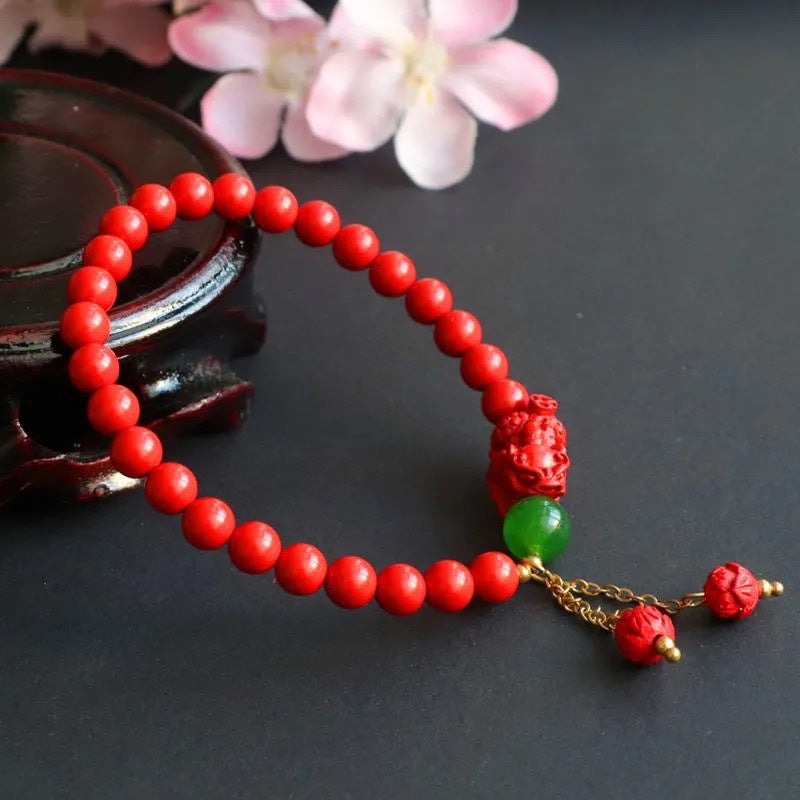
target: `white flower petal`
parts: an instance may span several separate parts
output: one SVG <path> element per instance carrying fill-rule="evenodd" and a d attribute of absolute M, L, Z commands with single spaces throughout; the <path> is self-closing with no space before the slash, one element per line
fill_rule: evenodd
<path fill-rule="evenodd" d="M 168 62 L 172 56 L 167 37 L 169 18 L 160 8 L 147 8 L 131 6 L 124 6 L 119 8 L 102 11 L 89 20 L 89 30 L 106 45 L 121 51 L 147 66 L 160 66 Z"/>
<path fill-rule="evenodd" d="M 424 0 L 340 0 L 340 5 L 345 11 L 353 25 L 360 30 L 367 39 L 386 43 L 393 47 L 401 48 L 423 32 L 427 21 L 426 9 Z"/>
<path fill-rule="evenodd" d="M 285 104 L 284 98 L 268 90 L 262 76 L 251 73 L 232 73 L 222 76 L 201 100 L 201 116 L 204 129 L 234 155 L 245 158 L 255 159 L 263 156 L 272 149 L 277 142 L 283 108 Z"/>
<path fill-rule="evenodd" d="M 428 0 L 430 17 L 433 29 L 434 37 L 448 48 L 453 48 L 480 41 L 496 36 L 507 28 L 513 20 L 517 11 L 517 0 Z"/>
<path fill-rule="evenodd" d="M 388 59 L 376 53 L 361 51 L 347 51 L 334 54 L 324 63 L 309 95 L 306 114 L 312 131 L 319 137 L 349 150 L 362 151 L 374 150 L 390 139 L 397 126 L 404 66 L 398 60 Z"/>
<path fill-rule="evenodd" d="M 319 16 L 308 5 L 300 0 L 253 0 L 255 6 L 259 13 L 270 20 L 283 20 L 292 18 L 315 17 Z"/>
<path fill-rule="evenodd" d="M 171 23 L 169 30 L 169 42 L 175 53 L 183 60 L 195 66 L 214 71 L 249 70 L 260 71 L 265 68 L 272 34 L 272 24 L 258 13 L 252 5 L 244 0 L 226 0 L 226 2 L 213 2 L 196 12 L 182 16 Z"/>
<path fill-rule="evenodd" d="M 440 91 L 427 99 L 422 99 L 408 109 L 395 138 L 395 150 L 398 161 L 403 169 L 416 184 L 426 189 L 442 189 L 462 181 L 472 169 L 477 131 L 477 122 L 456 100 Z"/>
<path fill-rule="evenodd" d="M 558 95 L 558 79 L 554 69 L 544 57 L 523 45 L 508 39 L 500 39 L 469 46 L 458 51 L 446 74 L 441 78 L 441 85 L 460 99 L 478 118 L 503 130 L 508 130 L 536 119 L 550 109 Z"/>
<path fill-rule="evenodd" d="M 291 104 L 287 109 L 281 135 L 284 146 L 291 157 L 299 161 L 314 162 L 335 159 L 347 155 L 350 151 L 337 145 L 325 141 L 317 137 L 311 130 L 307 122 L 304 104 Z"/>
<path fill-rule="evenodd" d="M 10 57 L 23 35 L 27 26 L 34 18 L 29 6 L 13 4 L 3 8 L 0 2 L 0 64 L 4 63 Z"/>

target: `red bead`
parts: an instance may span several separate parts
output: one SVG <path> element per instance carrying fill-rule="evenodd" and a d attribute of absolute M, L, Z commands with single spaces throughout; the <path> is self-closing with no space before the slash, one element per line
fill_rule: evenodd
<path fill-rule="evenodd" d="M 118 237 L 103 234 L 95 237 L 87 244 L 83 252 L 83 265 L 100 267 L 108 271 L 116 281 L 122 281 L 129 273 L 132 266 L 132 252 L 126 243 Z"/>
<path fill-rule="evenodd" d="M 614 633 L 617 646 L 622 656 L 631 662 L 647 666 L 657 663 L 663 658 L 655 649 L 657 639 L 664 636 L 674 639 L 675 629 L 671 619 L 654 606 L 639 605 L 622 612 L 619 618 Z"/>
<path fill-rule="evenodd" d="M 482 343 L 471 347 L 463 354 L 460 367 L 462 377 L 466 384 L 475 390 L 482 390 L 492 383 L 505 379 L 508 374 L 509 365 L 506 357 L 502 350 L 491 344 Z"/>
<path fill-rule="evenodd" d="M 291 191 L 281 186 L 267 186 L 259 191 L 256 195 L 252 212 L 254 220 L 257 226 L 266 232 L 275 234 L 285 232 L 294 226 L 297 219 L 299 206 L 295 196 Z"/>
<path fill-rule="evenodd" d="M 440 317 L 451 310 L 453 302 L 452 293 L 445 283 L 437 279 L 431 278 L 423 278 L 413 283 L 407 292 L 405 300 L 407 312 L 415 321 L 425 324 L 435 323 Z"/>
<path fill-rule="evenodd" d="M 490 422 L 496 423 L 513 412 L 523 410 L 527 407 L 529 395 L 524 386 L 517 382 L 509 379 L 505 379 L 491 384 L 483 392 L 481 403 L 483 413 Z"/>
<path fill-rule="evenodd" d="M 310 595 L 317 591 L 324 583 L 327 570 L 327 563 L 322 553 L 315 547 L 309 544 L 301 543 L 296 543 L 289 546 L 282 551 L 275 565 L 275 574 L 277 581 L 285 591 L 295 595 Z"/>
<path fill-rule="evenodd" d="M 343 267 L 349 270 L 361 270 L 369 266 L 378 254 L 379 250 L 379 241 L 373 230 L 365 225 L 357 224 L 351 224 L 340 229 L 333 239 L 332 249 L 335 260 Z"/>
<path fill-rule="evenodd" d="M 94 303 L 106 311 L 113 305 L 117 297 L 117 285 L 112 275 L 102 267 L 86 266 L 78 269 L 71 276 L 67 285 L 67 295 L 69 302 L 73 304 L 82 301 Z"/>
<path fill-rule="evenodd" d="M 112 436 L 122 430 L 135 426 L 139 422 L 140 406 L 135 395 L 127 388 L 118 384 L 112 384 L 98 388 L 93 392 L 89 399 L 87 407 L 87 416 L 92 427 L 101 434 L 108 436 Z"/>
<path fill-rule="evenodd" d="M 62 339 L 69 348 L 76 349 L 84 345 L 92 343 L 103 344 L 107 341 L 110 333 L 110 321 L 105 311 L 95 303 L 89 302 L 79 302 L 68 306 L 62 315 L 59 328 Z"/>
<path fill-rule="evenodd" d="M 68 373 L 71 383 L 80 391 L 89 393 L 103 386 L 115 383 L 119 377 L 120 371 L 119 362 L 112 350 L 100 344 L 94 343 L 82 346 L 73 352 L 68 362 Z"/>
<path fill-rule="evenodd" d="M 350 609 L 360 608 L 368 604 L 373 598 L 376 592 L 377 584 L 377 578 L 374 568 L 365 559 L 355 556 L 345 556 L 336 560 L 329 566 L 325 582 L 326 593 L 335 604 L 343 608 Z"/>
<path fill-rule="evenodd" d="M 177 514 L 183 511 L 197 498 L 198 486 L 196 478 L 193 472 L 182 464 L 174 462 L 166 462 L 158 465 L 148 475 L 145 485 L 145 494 L 150 505 L 156 510 L 164 514 Z"/>
<path fill-rule="evenodd" d="M 713 613 L 724 619 L 743 619 L 750 615 L 755 609 L 760 597 L 760 589 L 758 580 L 749 570 L 734 561 L 713 568 L 704 585 L 705 603 Z"/>
<path fill-rule="evenodd" d="M 438 347 L 444 354 L 455 357 L 462 355 L 466 350 L 481 342 L 482 330 L 479 322 L 471 313 L 461 310 L 450 310 L 436 321 L 434 332 L 434 338 Z"/>
<path fill-rule="evenodd" d="M 405 254 L 395 251 L 386 251 L 377 256 L 370 267 L 369 278 L 372 286 L 378 294 L 388 297 L 397 297 L 406 293 L 416 280 L 416 271 L 413 261 Z"/>
<path fill-rule="evenodd" d="M 111 463 L 121 474 L 134 478 L 144 477 L 161 462 L 163 454 L 162 445 L 157 435 L 148 429 L 139 426 L 126 428 L 115 435 L 111 447 Z"/>
<path fill-rule="evenodd" d="M 212 497 L 203 497 L 195 500 L 184 510 L 182 520 L 182 528 L 185 539 L 196 548 L 203 550 L 213 550 L 224 546 L 232 536 L 236 523 L 232 509 L 222 500 Z"/>
<path fill-rule="evenodd" d="M 168 228 L 174 223 L 177 213 L 177 206 L 176 201 L 171 192 L 165 187 L 159 184 L 152 183 L 143 185 L 135 190 L 130 200 L 130 205 L 140 211 L 146 220 L 149 230 L 154 231 L 162 231 Z"/>
<path fill-rule="evenodd" d="M 378 576 L 376 598 L 379 605 L 388 613 L 398 615 L 408 615 L 417 611 L 424 604 L 426 593 L 425 579 L 417 569 L 410 565 L 401 563 L 397 563 L 388 566 L 382 570 Z"/>
<path fill-rule="evenodd" d="M 299 240 L 310 247 L 320 247 L 331 243 L 340 229 L 340 217 L 335 208 L 326 202 L 315 200 L 306 203 L 300 206 L 295 224 L 295 232 Z"/>
<path fill-rule="evenodd" d="M 499 552 L 486 552 L 476 557 L 469 566 L 473 578 L 475 595 L 480 599 L 489 603 L 502 603 L 510 599 L 517 591 L 519 584 L 519 576 L 516 563 L 508 556 Z"/>
<path fill-rule="evenodd" d="M 212 185 L 214 197 L 214 210 L 222 218 L 228 220 L 239 220 L 249 215 L 253 207 L 256 193 L 252 182 L 244 175 L 237 173 L 226 173 L 215 180 Z"/>
<path fill-rule="evenodd" d="M 101 219 L 99 233 L 115 236 L 123 240 L 129 247 L 134 252 L 140 249 L 148 239 L 148 227 L 145 218 L 140 211 L 130 205 L 116 205 L 105 213 Z"/>
<path fill-rule="evenodd" d="M 192 172 L 179 174 L 171 183 L 169 189 L 175 199 L 177 216 L 182 219 L 191 220 L 201 219 L 210 213 L 214 205 L 214 193 L 210 182 L 202 175 Z"/>
<path fill-rule="evenodd" d="M 452 560 L 441 560 L 432 565 L 425 573 L 426 592 L 428 604 L 441 611 L 448 612 L 460 611 L 468 605 L 474 595 L 474 581 L 469 569 L 462 563 Z"/>
<path fill-rule="evenodd" d="M 281 552 L 281 543 L 278 533 L 270 526 L 262 522 L 250 521 L 239 525 L 234 531 L 228 543 L 229 555 L 232 562 L 239 570 L 251 574 L 258 574 L 266 572 L 274 566 Z"/>

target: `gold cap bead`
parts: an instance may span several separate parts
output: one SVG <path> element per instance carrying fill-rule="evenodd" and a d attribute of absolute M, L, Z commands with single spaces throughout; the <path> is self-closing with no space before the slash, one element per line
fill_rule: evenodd
<path fill-rule="evenodd" d="M 676 663 L 680 661 L 682 656 L 680 649 L 676 645 L 672 638 L 665 635 L 657 638 L 654 646 L 657 653 L 671 663 Z"/>
<path fill-rule="evenodd" d="M 784 592 L 784 585 L 779 581 L 775 581 L 771 583 L 771 594 L 774 596 L 781 596 Z"/>
<path fill-rule="evenodd" d="M 770 597 L 773 593 L 773 584 L 769 581 L 765 579 L 760 579 L 758 582 L 760 596 L 765 597 Z"/>

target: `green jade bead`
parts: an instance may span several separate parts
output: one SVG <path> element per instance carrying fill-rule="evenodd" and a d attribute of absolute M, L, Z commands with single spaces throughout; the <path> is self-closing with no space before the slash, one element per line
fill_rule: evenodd
<path fill-rule="evenodd" d="M 508 550 L 519 559 L 537 557 L 546 562 L 558 556 L 569 544 L 571 524 L 567 512 L 561 504 L 545 496 L 534 495 L 524 498 L 513 505 L 506 515 L 503 526 L 503 535 Z"/>

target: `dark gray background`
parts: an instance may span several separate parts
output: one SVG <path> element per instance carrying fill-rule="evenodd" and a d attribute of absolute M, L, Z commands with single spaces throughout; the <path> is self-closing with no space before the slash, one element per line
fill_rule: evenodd
<path fill-rule="evenodd" d="M 511 604 L 448 616 L 425 610 L 410 620 L 390 618 L 375 608 L 345 614 L 320 597 L 291 599 L 266 578 L 246 578 L 229 566 L 224 553 L 200 554 L 186 547 L 175 521 L 150 513 L 138 493 L 79 509 L 2 516 L 0 548 L 0 756 L 2 797 L 257 798 L 609 797 L 798 797 L 797 595 L 800 441 L 798 162 L 800 135 L 800 10 L 795 2 L 560 2 L 526 4 L 510 34 L 550 57 L 561 77 L 561 99 L 543 121 L 507 135 L 482 128 L 474 173 L 460 187 L 427 194 L 407 183 L 388 150 L 324 166 L 295 165 L 279 152 L 250 167 L 257 182 L 286 182 L 304 199 L 323 196 L 415 258 L 421 271 L 450 281 L 460 306 L 473 310 L 529 388 L 558 396 L 574 462 L 567 501 L 574 523 L 574 543 L 555 565 L 563 571 L 674 595 L 697 587 L 714 564 L 733 558 L 787 584 L 787 594 L 739 625 L 714 624 L 702 610 L 678 621 L 683 663 L 639 671 L 620 662 L 610 638 L 563 615 L 537 587 L 525 587 Z M 271 311 L 271 333 L 264 354 L 241 366 L 259 387 L 252 417 L 236 435 L 182 441 L 169 451 L 195 468 L 205 489 L 229 499 L 241 516 L 263 516 L 289 540 L 313 540 L 332 557 L 355 551 L 382 565 L 400 558 L 424 566 L 440 557 L 466 558 L 500 544 L 500 527 L 482 487 L 488 435 L 476 394 L 460 385 L 456 364 L 433 349 L 429 329 L 407 322 L 401 303 L 376 297 L 363 274 L 349 274 L 288 238 L 265 245 L 257 278 Z M 173 66 L 166 84 L 111 57 L 101 71 L 113 80 L 180 106 L 184 68 Z M 36 62 L 97 76 L 102 68 L 90 59 L 53 57 Z"/>

